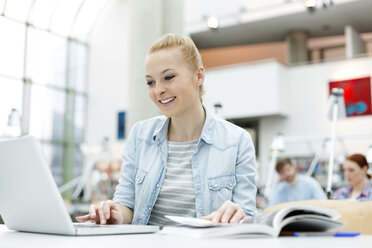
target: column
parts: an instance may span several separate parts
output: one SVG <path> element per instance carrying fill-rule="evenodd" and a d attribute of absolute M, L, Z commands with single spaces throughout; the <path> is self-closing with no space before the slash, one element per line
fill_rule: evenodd
<path fill-rule="evenodd" d="M 286 35 L 287 53 L 287 61 L 289 65 L 292 64 L 304 62 L 308 62 L 309 58 L 308 57 L 308 53 L 307 44 L 308 34 L 304 31 L 294 31 L 292 32 L 291 32 Z"/>
<path fill-rule="evenodd" d="M 366 46 L 365 42 L 361 39 L 360 35 L 352 26 L 348 25 L 346 26 L 345 27 L 345 42 L 346 58 L 349 59 L 354 58 L 362 54 L 366 53 Z"/>
<path fill-rule="evenodd" d="M 128 97 L 127 134 L 135 122 L 142 120 L 161 114 L 157 108 L 148 97 L 144 66 L 145 59 L 149 46 L 162 35 L 169 32 L 178 33 L 183 33 L 183 0 L 130 0 L 130 31 L 129 68 Z"/>

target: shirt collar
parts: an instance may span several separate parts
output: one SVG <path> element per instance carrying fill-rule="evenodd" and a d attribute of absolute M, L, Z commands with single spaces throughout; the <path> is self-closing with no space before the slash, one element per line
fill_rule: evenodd
<path fill-rule="evenodd" d="M 168 135 L 168 129 L 170 118 L 163 118 L 161 122 L 160 122 L 158 126 L 155 130 L 153 137 L 152 137 L 154 142 L 159 143 L 163 142 L 167 137 Z"/>
<path fill-rule="evenodd" d="M 363 189 L 361 193 L 362 196 L 368 196 L 369 195 L 369 191 L 371 186 L 370 187 L 370 183 L 367 183 Z"/>
<path fill-rule="evenodd" d="M 215 123 L 215 119 L 209 111 L 203 106 L 204 111 L 205 109 L 206 118 L 202 131 L 200 138 L 200 139 L 209 144 L 213 144 L 214 139 L 213 135 L 213 131 Z M 155 130 L 153 137 L 152 137 L 154 142 L 158 143 L 162 143 L 163 141 L 167 139 L 168 133 L 168 128 L 170 120 L 170 118 L 164 118 L 159 124 L 157 128 Z"/>

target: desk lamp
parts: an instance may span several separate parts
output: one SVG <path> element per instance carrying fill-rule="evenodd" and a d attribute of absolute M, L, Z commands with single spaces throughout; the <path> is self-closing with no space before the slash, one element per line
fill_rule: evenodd
<path fill-rule="evenodd" d="M 336 127 L 337 119 L 340 118 L 345 118 L 346 116 L 346 112 L 344 100 L 343 96 L 344 90 L 341 88 L 333 88 L 327 106 L 327 112 L 326 110 L 327 115 L 332 121 L 332 129 L 330 144 L 330 154 L 328 167 L 328 171 L 327 186 L 326 190 L 327 194 L 327 197 L 330 198 L 332 193 L 332 179 L 333 175 L 334 155 L 334 150 L 336 135 Z"/>

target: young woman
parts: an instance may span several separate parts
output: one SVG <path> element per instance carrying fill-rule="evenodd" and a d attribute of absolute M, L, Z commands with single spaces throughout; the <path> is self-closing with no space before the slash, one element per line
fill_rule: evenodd
<path fill-rule="evenodd" d="M 359 201 L 363 201 L 372 200 L 372 186 L 369 182 L 370 176 L 367 172 L 368 168 L 368 163 L 364 155 L 360 154 L 354 154 L 347 157 L 343 165 L 343 168 L 345 179 L 347 179 L 349 186 L 346 186 L 339 189 L 334 193 L 333 198 L 338 200 L 345 199 L 355 200 Z"/>
<path fill-rule="evenodd" d="M 204 108 L 202 101 L 204 77 L 205 73 L 199 52 L 190 38 L 174 34 L 168 34 L 159 39 L 151 47 L 146 58 L 145 66 L 149 97 L 164 115 L 136 123 L 130 133 L 123 155 L 123 162 L 120 180 L 112 200 L 102 202 L 99 207 L 91 204 L 89 214 L 77 218 L 78 221 L 93 220 L 97 223 L 124 223 L 162 225 L 173 225 L 164 215 L 177 215 L 203 218 L 222 223 L 236 223 L 248 216 L 255 215 L 255 206 L 256 188 L 254 180 L 255 172 L 255 152 L 250 136 L 246 131 L 228 122 L 215 118 Z"/>

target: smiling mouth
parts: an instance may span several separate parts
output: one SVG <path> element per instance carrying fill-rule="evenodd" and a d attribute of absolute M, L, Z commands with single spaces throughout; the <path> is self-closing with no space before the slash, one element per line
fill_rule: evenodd
<path fill-rule="evenodd" d="M 168 98 L 163 100 L 159 100 L 160 103 L 165 104 L 166 104 L 173 101 L 176 97 L 170 97 L 172 98 Z"/>

